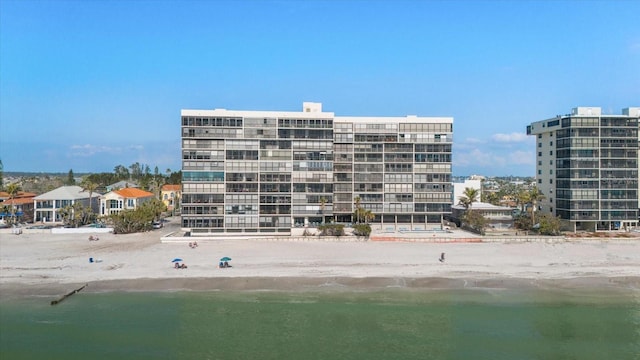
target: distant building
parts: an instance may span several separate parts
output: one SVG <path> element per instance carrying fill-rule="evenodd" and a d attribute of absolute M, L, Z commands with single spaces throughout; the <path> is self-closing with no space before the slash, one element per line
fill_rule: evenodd
<path fill-rule="evenodd" d="M 134 187 L 130 187 L 117 190 L 114 190 L 104 195 L 100 199 L 100 215 L 105 216 L 119 213 L 124 210 L 134 210 L 146 202 L 152 200 L 155 196 L 154 194 Z"/>
<path fill-rule="evenodd" d="M 639 148 L 638 125 L 640 117 L 640 107 L 625 108 L 620 115 L 603 114 L 600 107 L 577 107 L 572 110 L 571 114 L 559 115 L 550 119 L 535 122 L 527 127 L 527 135 L 536 136 L 536 173 L 537 185 L 545 197 L 539 204 L 539 210 L 560 217 L 564 227 L 573 230 L 615 230 L 638 226 L 639 193 L 640 191 L 638 178 Z"/>

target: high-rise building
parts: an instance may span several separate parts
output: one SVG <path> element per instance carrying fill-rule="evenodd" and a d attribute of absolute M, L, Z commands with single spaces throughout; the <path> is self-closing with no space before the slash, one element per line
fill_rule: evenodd
<path fill-rule="evenodd" d="M 304 102 L 302 112 L 213 110 L 181 110 L 183 187 L 182 192 L 182 226 L 194 235 L 222 233 L 257 234 L 290 234 L 292 228 L 318 225 L 329 222 L 352 223 L 358 220 L 353 215 L 357 207 L 369 212 L 373 223 L 419 229 L 431 224 L 440 224 L 444 215 L 451 213 L 451 156 L 453 118 L 447 117 L 336 117 L 332 112 L 323 112 L 321 103 Z"/>
<path fill-rule="evenodd" d="M 557 116 L 550 119 L 535 122 L 527 127 L 527 134 L 536 136 L 536 175 L 538 186 L 545 198 L 539 202 L 539 210 L 560 217 L 565 229 L 590 231 L 627 229 L 638 225 L 639 197 L 640 192 L 638 175 L 639 149 L 638 125 L 640 117 L 640 107 L 624 108 L 621 115 L 603 114 L 599 107 L 576 107 L 571 114 Z"/>

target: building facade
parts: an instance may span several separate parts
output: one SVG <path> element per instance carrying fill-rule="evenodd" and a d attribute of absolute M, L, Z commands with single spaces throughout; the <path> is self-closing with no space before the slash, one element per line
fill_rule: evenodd
<path fill-rule="evenodd" d="M 129 187 L 111 191 L 100 197 L 99 214 L 102 216 L 106 216 L 119 213 L 125 210 L 134 210 L 138 208 L 147 201 L 152 201 L 155 197 L 153 193 L 133 187 Z"/>
<path fill-rule="evenodd" d="M 560 217 L 565 229 L 594 231 L 599 230 L 620 230 L 638 226 L 639 190 L 638 172 L 639 154 L 638 124 L 640 117 L 640 107 L 623 109 L 622 115 L 604 115 L 599 107 L 579 107 L 573 109 L 572 113 L 533 123 L 527 127 L 527 135 L 536 136 L 536 175 L 538 186 L 545 198 L 539 203 L 539 210 Z"/>
<path fill-rule="evenodd" d="M 167 210 L 173 214 L 179 205 L 181 196 L 181 185 L 177 184 L 166 184 L 161 187 L 161 199 L 167 208 Z"/>
<path fill-rule="evenodd" d="M 289 233 L 296 227 L 316 226 L 328 222 L 352 223 L 354 210 L 358 206 L 375 214 L 374 223 L 423 227 L 428 223 L 440 223 L 443 215 L 451 212 L 451 150 L 454 119 L 447 117 L 336 117 L 332 112 L 323 112 L 321 103 L 304 103 L 302 112 L 207 110 L 182 110 L 182 227 L 191 231 L 192 236 L 216 233 L 235 233 L 258 234 Z"/>
<path fill-rule="evenodd" d="M 98 212 L 98 200 L 101 195 L 95 192 L 91 193 L 78 186 L 63 186 L 46 193 L 34 197 L 34 214 L 33 221 L 45 223 L 59 223 L 63 222 L 63 209 L 70 206 L 74 212 L 73 206 L 78 203 L 87 208 L 91 208 L 93 212 Z"/>

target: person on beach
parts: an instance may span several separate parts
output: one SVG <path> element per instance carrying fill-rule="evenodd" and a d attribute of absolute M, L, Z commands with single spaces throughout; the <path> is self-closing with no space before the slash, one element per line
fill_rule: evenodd
<path fill-rule="evenodd" d="M 444 263 L 445 259 L 445 253 L 443 253 L 445 252 L 441 253 L 439 260 L 440 262 Z"/>

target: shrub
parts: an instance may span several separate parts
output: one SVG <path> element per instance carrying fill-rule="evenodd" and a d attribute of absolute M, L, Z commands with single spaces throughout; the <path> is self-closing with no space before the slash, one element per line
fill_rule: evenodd
<path fill-rule="evenodd" d="M 320 231 L 320 236 L 335 236 L 337 237 L 342 236 L 345 234 L 344 229 L 344 225 L 340 224 L 323 224 L 317 227 Z"/>
<path fill-rule="evenodd" d="M 368 237 L 371 233 L 371 226 L 368 224 L 355 224 L 353 227 L 353 234 L 357 236 L 361 236 Z"/>

